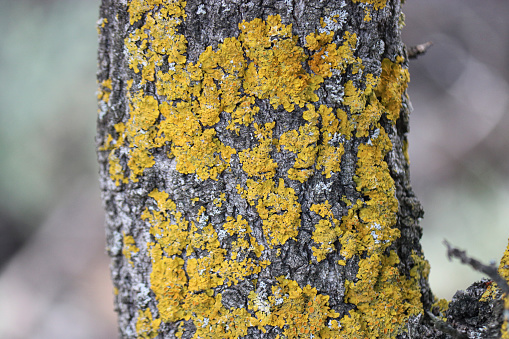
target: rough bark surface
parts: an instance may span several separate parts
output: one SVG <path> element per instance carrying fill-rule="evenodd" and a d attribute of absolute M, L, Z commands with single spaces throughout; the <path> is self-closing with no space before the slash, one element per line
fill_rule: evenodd
<path fill-rule="evenodd" d="M 102 193 L 107 216 L 107 248 L 112 260 L 111 266 L 121 338 L 218 338 L 235 337 L 258 338 L 448 338 L 434 329 L 423 311 L 446 312 L 434 301 L 427 282 L 428 267 L 420 247 L 422 209 L 410 186 L 406 142 L 410 104 L 405 92 L 408 79 L 406 53 L 400 37 L 402 18 L 399 0 L 328 1 L 278 0 L 242 1 L 230 0 L 188 1 L 136 0 L 130 1 L 102 0 L 99 24 L 99 109 L 97 142 Z M 494 301 L 486 302 L 493 314 L 482 321 L 464 324 L 474 332 L 490 321 L 492 333 L 500 328 L 501 318 Z M 466 314 L 449 310 L 450 322 Z M 462 296 L 455 303 L 468 303 Z"/>

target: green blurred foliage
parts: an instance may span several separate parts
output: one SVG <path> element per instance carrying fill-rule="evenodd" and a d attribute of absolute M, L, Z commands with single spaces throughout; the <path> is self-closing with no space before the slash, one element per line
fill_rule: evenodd
<path fill-rule="evenodd" d="M 92 179 L 96 174 L 94 143 L 96 103 L 95 99 L 96 83 L 95 79 L 97 35 L 95 24 L 98 14 L 99 1 L 18 1 L 0 1 L 0 73 L 2 77 L 0 84 L 0 191 L 1 213 L 35 227 L 41 219 L 75 181 L 84 178 Z"/>

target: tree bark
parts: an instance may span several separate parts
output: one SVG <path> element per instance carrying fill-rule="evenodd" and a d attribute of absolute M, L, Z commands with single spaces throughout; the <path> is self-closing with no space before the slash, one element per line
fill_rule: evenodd
<path fill-rule="evenodd" d="M 446 312 L 430 292 L 427 279 L 429 268 L 420 247 L 422 209 L 410 187 L 407 139 L 410 104 L 405 91 L 409 79 L 406 53 L 400 35 L 403 19 L 399 0 L 310 1 L 306 0 L 210 1 L 102 0 L 99 24 L 99 108 L 97 141 L 102 193 L 107 217 L 107 247 L 110 258 L 121 338 L 314 338 L 447 338 L 432 327 L 425 311 Z"/>

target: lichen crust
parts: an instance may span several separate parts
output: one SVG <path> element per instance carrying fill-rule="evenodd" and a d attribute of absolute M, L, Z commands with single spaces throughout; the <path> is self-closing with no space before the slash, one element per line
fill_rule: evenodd
<path fill-rule="evenodd" d="M 124 257 L 131 266 L 144 255 L 151 260 L 150 289 L 156 298 L 152 308 L 139 309 L 135 325 L 139 338 L 154 338 L 162 323 L 176 323 L 175 337 L 180 337 L 190 328 L 184 324 L 193 321 L 193 338 L 234 338 L 247 336 L 250 328 L 265 332 L 273 328 L 283 338 L 394 338 L 403 331 L 408 318 L 422 312 L 419 281 L 424 265 L 415 257 L 415 268 L 409 276 L 401 273 L 398 267 L 400 259 L 391 246 L 401 235 L 397 227 L 398 203 L 395 184 L 385 159 L 394 146 L 382 120 L 393 126 L 398 119 L 409 78 L 403 57 L 382 60 L 379 76 L 363 72 L 363 61 L 356 56 L 357 34 L 346 30 L 333 42 L 336 32 L 324 30 L 308 34 L 302 47 L 290 24 L 285 26 L 279 15 L 240 22 L 238 36 L 227 38 L 215 48 L 207 47 L 194 63 L 186 58 L 187 40 L 178 27 L 186 19 L 185 1 L 133 0 L 128 2 L 131 31 L 124 44 L 133 76 L 127 83 L 126 91 L 129 102 L 129 117 L 115 125 L 115 132 L 107 137 L 100 149 L 108 152 L 110 179 L 116 186 L 136 184 L 160 159 L 154 155 L 165 149 L 164 156 L 175 162 L 175 172 L 195 178 L 197 183 L 218 182 L 233 174 L 232 163 L 239 163 L 244 180 L 233 190 L 210 198 L 213 204 L 208 204 L 197 196 L 190 198 L 186 207 L 164 190 L 154 188 L 147 196 L 141 217 L 149 229 L 149 241 L 138 247 L 134 238 L 124 234 Z M 269 258 L 280 255 L 283 245 L 298 239 L 303 212 L 317 217 L 311 237 L 312 264 L 322 262 L 335 251 L 343 258 L 336 265 L 345 266 L 348 261 L 358 260 L 356 279 L 345 281 L 345 302 L 354 305 L 347 314 L 339 314 L 329 303 L 329 296 L 309 284 L 304 286 L 285 276 L 275 277 L 269 287 L 264 288 L 260 273 L 272 267 Z M 354 179 L 359 200 L 346 203 L 345 215 L 338 215 L 328 200 L 304 208 L 294 187 L 316 178 L 338 181 L 346 143 L 356 139 L 357 162 Z M 327 78 L 348 73 L 359 74 L 356 81 L 345 81 L 341 107 L 329 107 L 316 93 Z M 297 128 L 280 131 L 277 122 L 256 123 L 260 102 L 268 103 L 273 109 L 293 113 L 303 123 Z M 212 210 L 234 196 L 256 212 L 256 217 L 235 211 L 228 214 L 222 223 L 212 222 Z M 225 291 L 240 284 L 252 289 L 243 306 L 223 305 Z M 247 147 L 222 143 L 219 128 L 238 134 L 242 131 L 252 134 L 252 143 Z M 112 82 L 101 82 L 98 99 L 107 105 Z M 361 0 L 374 11 L 385 7 L 385 0 Z M 283 173 L 278 159 L 292 159 L 290 168 Z"/>

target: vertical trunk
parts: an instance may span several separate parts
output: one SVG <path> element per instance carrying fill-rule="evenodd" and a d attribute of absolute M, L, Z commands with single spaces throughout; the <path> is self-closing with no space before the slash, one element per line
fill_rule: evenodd
<path fill-rule="evenodd" d="M 107 237 L 122 338 L 201 338 L 205 337 L 292 338 L 385 338 L 406 337 L 409 324 L 431 306 L 432 300 L 427 281 L 428 266 L 419 247 L 421 208 L 410 187 L 406 147 L 410 104 L 405 92 L 408 80 L 407 61 L 400 35 L 402 16 L 399 0 L 312 1 L 308 0 L 210 1 L 103 0 L 100 20 L 98 150 L 103 198 L 107 214 Z"/>

